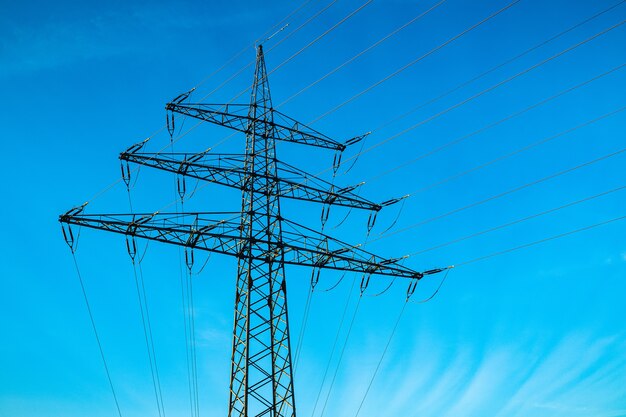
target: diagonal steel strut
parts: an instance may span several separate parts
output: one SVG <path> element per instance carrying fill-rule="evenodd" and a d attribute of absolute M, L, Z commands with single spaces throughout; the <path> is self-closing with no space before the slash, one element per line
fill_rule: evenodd
<path fill-rule="evenodd" d="M 244 257 L 244 248 L 252 243 L 263 245 L 269 245 L 268 237 L 262 237 L 263 228 L 254 231 L 254 236 L 261 236 L 257 238 L 240 235 L 241 225 L 238 216 L 220 220 L 221 213 L 186 213 L 122 214 L 114 215 L 84 214 L 64 214 L 59 218 L 62 223 L 107 231 L 231 256 L 239 258 Z M 260 261 L 277 259 L 282 249 L 284 264 L 355 272 L 367 274 L 398 277 L 419 280 L 425 275 L 441 271 L 435 270 L 419 272 L 399 264 L 400 259 L 387 259 L 283 218 L 282 238 L 272 252 L 266 249 L 254 254 L 251 258 Z"/>
<path fill-rule="evenodd" d="M 215 183 L 233 188 L 244 189 L 248 176 L 261 177 L 265 180 L 271 180 L 277 184 L 277 196 L 287 198 L 374 211 L 379 211 L 383 205 L 374 203 L 352 192 L 356 186 L 341 188 L 336 188 L 335 185 L 314 176 L 288 164 L 276 160 L 277 174 L 274 178 L 268 178 L 265 173 L 247 172 L 244 168 L 245 155 L 235 154 L 207 154 L 203 152 L 198 154 L 145 153 L 133 152 L 124 152 L 119 155 L 121 160 L 170 172 L 201 180 Z"/>

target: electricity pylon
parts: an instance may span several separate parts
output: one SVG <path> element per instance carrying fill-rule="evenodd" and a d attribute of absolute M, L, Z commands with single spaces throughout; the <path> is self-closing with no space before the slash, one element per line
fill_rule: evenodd
<path fill-rule="evenodd" d="M 410 295 L 423 275 L 438 273 L 441 269 L 418 272 L 399 264 L 400 259 L 385 259 L 284 218 L 280 210 L 281 197 L 323 203 L 327 217 L 328 207 L 336 205 L 367 210 L 371 213 L 368 227 L 373 226 L 373 216 L 385 206 L 398 200 L 376 204 L 357 195 L 352 187 L 337 189 L 332 184 L 278 160 L 275 145 L 277 140 L 336 150 L 335 169 L 339 165 L 341 154 L 346 147 L 361 140 L 362 135 L 340 143 L 275 110 L 272 105 L 262 46 L 258 46 L 255 72 L 250 105 L 234 105 L 184 104 L 190 93 L 183 94 L 167 104 L 168 126 L 172 134 L 175 113 L 195 118 L 245 133 L 246 147 L 244 154 L 213 154 L 208 151 L 195 154 L 151 153 L 141 152 L 145 142 L 132 146 L 120 155 L 124 180 L 129 181 L 129 162 L 175 173 L 183 179 L 177 190 L 184 196 L 184 178 L 188 177 L 242 189 L 241 211 L 228 218 L 222 213 L 200 212 L 189 213 L 115 214 L 84 214 L 82 205 L 60 216 L 66 238 L 72 240 L 70 225 L 82 226 L 126 235 L 128 247 L 134 247 L 136 237 L 183 246 L 188 250 L 201 250 L 233 256 L 238 259 L 230 385 L 229 417 L 292 417 L 296 416 L 284 265 L 305 265 L 313 268 L 311 286 L 315 286 L 322 268 L 362 273 L 361 292 L 366 288 L 372 274 L 408 278 Z"/>

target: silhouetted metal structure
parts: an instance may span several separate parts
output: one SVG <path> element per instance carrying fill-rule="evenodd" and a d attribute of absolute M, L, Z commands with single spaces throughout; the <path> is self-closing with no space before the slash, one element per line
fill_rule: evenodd
<path fill-rule="evenodd" d="M 311 286 L 315 286 L 322 268 L 362 273 L 361 292 L 367 287 L 371 274 L 409 278 L 409 294 L 424 275 L 436 273 L 441 269 L 418 272 L 401 265 L 398 259 L 385 259 L 286 219 L 281 215 L 280 200 L 286 198 L 317 202 L 324 204 L 323 218 L 328 215 L 328 207 L 335 205 L 367 210 L 371 213 L 368 227 L 372 228 L 377 211 L 397 200 L 376 204 L 357 195 L 352 187 L 337 189 L 334 185 L 278 160 L 276 156 L 276 140 L 335 150 L 335 169 L 346 147 L 362 140 L 364 135 L 340 143 L 273 109 L 262 47 L 258 46 L 250 105 L 234 105 L 184 104 L 190 93 L 183 94 L 167 104 L 168 126 L 172 134 L 175 113 L 195 118 L 246 133 L 245 154 L 213 154 L 208 151 L 195 154 L 171 153 L 142 153 L 144 142 L 133 146 L 121 154 L 123 177 L 128 181 L 130 163 L 156 168 L 188 177 L 242 189 L 241 212 L 227 213 L 196 212 L 192 213 L 112 214 L 85 214 L 81 206 L 59 216 L 63 224 L 82 226 L 126 235 L 129 246 L 134 246 L 135 237 L 183 246 L 188 250 L 196 249 L 233 256 L 238 259 L 230 385 L 229 417 L 267 416 L 274 417 L 292 417 L 296 415 L 291 357 L 286 285 L 284 267 L 291 264 L 313 267 Z M 179 192 L 184 195 L 184 182 L 179 183 Z"/>

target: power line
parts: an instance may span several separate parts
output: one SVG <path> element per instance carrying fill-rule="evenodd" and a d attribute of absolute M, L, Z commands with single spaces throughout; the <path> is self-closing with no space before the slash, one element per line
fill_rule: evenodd
<path fill-rule="evenodd" d="M 375 43 L 351 58 L 321 78 L 305 87 L 300 91 L 281 103 L 275 108 L 279 108 L 298 95 L 348 64 L 386 40 L 433 10 L 448 0 L 443 0 L 438 3 L 402 26 L 393 31 Z M 355 14 L 370 2 L 367 2 L 332 27 L 316 38 L 300 50 L 284 61 L 271 71 L 268 76 L 319 40 Z M 269 52 L 278 46 L 288 38 L 321 14 L 334 4 L 338 0 L 334 0 L 292 32 L 267 51 Z M 253 62 L 250 62 L 227 80 L 221 84 L 207 95 L 200 99 L 201 101 L 218 90 L 231 80 L 240 74 L 246 69 L 251 66 Z M 215 147 L 220 145 L 236 135 L 236 131 L 228 135 L 214 145 Z M 229 102 L 230 104 L 250 89 L 246 88 L 233 97 Z M 203 122 L 199 122 L 190 129 L 191 131 Z"/>
<path fill-rule="evenodd" d="M 583 198 L 578 200 L 561 205 L 544 211 L 520 218 L 510 222 L 493 227 L 474 233 L 461 237 L 417 251 L 408 254 L 407 256 L 411 257 L 441 248 L 470 239 L 499 230 L 528 221 L 549 214 L 574 206 L 602 197 L 621 191 L 626 190 L 626 185 L 624 185 L 619 187 Z"/>
<path fill-rule="evenodd" d="M 421 226 L 441 219 L 468 209 L 476 207 L 528 188 L 561 176 L 589 166 L 608 159 L 622 154 L 626 151 L 626 147 L 575 166 L 549 175 L 513 188 L 487 198 L 455 209 L 413 224 L 393 232 L 386 234 L 383 238 L 387 238 L 392 236 Z M 369 241 L 372 242 L 382 239 L 382 236 Z"/>
<path fill-rule="evenodd" d="M 332 113 L 383 83 L 392 78 L 429 56 L 461 37 L 512 7 L 522 0 L 514 0 L 503 8 L 493 13 L 479 22 L 473 25 L 429 51 L 425 54 L 419 57 L 387 76 L 358 93 L 330 110 L 314 119 L 311 123 L 314 123 L 326 117 Z"/>
<path fill-rule="evenodd" d="M 192 366 L 194 385 L 194 390 L 196 415 L 199 416 L 199 401 L 198 386 L 197 363 L 196 343 L 195 322 L 195 311 L 193 293 L 193 286 L 191 269 L 189 269 L 188 284 L 187 283 L 188 298 L 188 302 L 187 306 L 189 310 L 190 336 Z"/>
<path fill-rule="evenodd" d="M 133 260 L 133 266 L 134 278 L 142 323 L 146 347 L 151 374 L 154 392 L 159 416 L 165 416 L 158 372 L 156 368 L 156 357 L 153 357 L 154 349 L 151 330 L 146 323 L 146 316 L 148 313 L 145 297 L 142 302 L 142 296 L 140 288 L 140 285 L 143 286 L 143 278 L 140 284 L 135 263 Z M 144 291 L 144 298 L 145 296 L 145 289 Z"/>
<path fill-rule="evenodd" d="M 379 179 L 384 176 L 434 154 L 468 139 L 480 133 L 482 133 L 507 121 L 524 114 L 553 100 L 578 89 L 606 76 L 622 69 L 626 64 L 621 64 L 613 68 L 573 86 L 563 90 L 553 95 L 531 105 L 519 111 L 515 112 L 479 129 L 446 143 L 407 162 L 403 163 L 366 180 L 365 182 L 371 182 Z M 222 143 L 226 140 L 235 135 L 235 132 L 217 143 Z M 205 184 L 199 187 L 200 190 L 209 184 Z M 330 169 L 328 168 L 319 173 L 327 172 Z M 178 140 L 183 137 L 175 139 Z"/>
<path fill-rule="evenodd" d="M 626 186 L 621 186 L 616 188 L 591 196 L 548 210 L 530 216 L 473 234 L 460 238 L 423 250 L 412 253 L 406 256 L 412 256 L 436 249 L 484 234 L 507 227 L 579 204 L 604 196 L 626 189 Z M 626 218 L 626 216 L 620 217 L 572 231 L 561 234 L 501 251 L 460 263 L 455 265 L 456 267 L 497 256 L 517 250 L 549 241 L 593 228 Z M 397 319 L 373 374 L 358 408 L 355 416 L 358 417 L 364 403 L 386 354 L 406 307 L 407 303 L 405 302 Z M 432 296 L 427 299 L 430 300 L 439 290 L 448 274 L 445 275 L 440 285 Z"/>
<path fill-rule="evenodd" d="M 622 25 L 624 21 L 596 34 L 591 37 L 544 60 L 519 73 L 518 73 L 483 91 L 406 129 L 344 160 L 344 163 L 372 150 L 412 130 L 421 125 L 426 123 L 483 95 L 545 64 L 572 50 L 577 48 L 588 42 Z M 513 2 L 441 44 L 397 71 L 376 83 L 373 84 L 355 95 L 340 105 L 332 109 L 312 120 L 309 124 L 313 124 L 334 112 L 348 103 L 366 93 L 388 79 L 400 73 L 410 66 L 418 62 L 462 36 L 486 22 L 522 0 L 518 0 Z M 584 24 L 615 8 L 623 3 L 623 1 L 619 3 L 601 11 L 579 23 L 516 56 L 456 88 L 457 89 L 476 80 L 500 67 L 505 65 L 550 42 Z M 247 90 L 243 90 L 237 97 L 241 96 Z M 318 174 L 328 171 L 333 168 L 328 168 Z M 437 101 L 441 96 L 432 101 Z M 276 67 L 270 74 L 277 69 Z"/>
<path fill-rule="evenodd" d="M 428 14 L 447 1 L 448 0 L 442 0 L 437 3 L 425 11 L 419 14 L 407 22 L 357 54 L 341 64 L 320 78 L 306 86 L 286 99 L 276 107 L 279 108 L 304 92 L 330 76 L 371 50 L 375 48 L 390 38 Z"/>
<path fill-rule="evenodd" d="M 469 265 L 469 264 L 485 260 L 519 250 L 530 247 L 550 241 L 558 239 L 578 233 L 606 225 L 626 219 L 626 215 L 625 215 L 600 222 L 552 236 L 517 246 L 482 256 L 465 261 L 462 262 L 455 265 L 456 267 Z"/>
<path fill-rule="evenodd" d="M 75 253 L 75 247 L 70 246 L 73 260 L 79 281 L 81 289 L 92 327 L 96 340 L 105 371 L 116 407 L 119 417 L 122 417 L 118 399 L 113 385 L 110 373 L 105 356 L 95 322 L 90 304 L 88 299 L 83 280 L 77 261 Z"/>
<path fill-rule="evenodd" d="M 470 79 L 423 103 L 400 115 L 392 119 L 373 129 L 372 132 L 377 131 L 394 123 L 402 119 L 420 109 L 436 102 L 472 83 L 517 60 L 542 47 L 570 32 L 584 25 L 623 4 L 626 0 L 621 1 L 577 23 L 541 42 L 512 57 Z"/>
<path fill-rule="evenodd" d="M 412 195 L 429 190 L 448 182 L 462 177 L 496 163 L 539 146 L 593 124 L 626 110 L 626 106 L 623 106 L 618 109 L 604 114 L 573 127 L 562 131 L 558 133 L 524 146 L 506 154 L 493 159 L 469 169 L 434 182 L 424 186 L 408 194 Z"/>
<path fill-rule="evenodd" d="M 612 111 L 550 136 L 517 149 L 509 153 L 493 159 L 465 171 L 461 172 L 424 186 L 406 195 L 405 198 L 410 198 L 417 194 L 484 168 L 493 164 L 561 137 L 626 110 L 626 105 L 620 108 Z M 578 88 L 600 77 L 608 74 L 622 67 L 626 64 L 620 66 L 571 88 L 563 91 L 523 110 L 498 121 L 493 124 L 444 145 L 438 149 L 445 147 L 458 142 L 496 125 L 502 122 L 525 112 L 559 96 Z M 412 228 L 422 224 L 418 224 L 389 233 L 384 233 L 380 236 L 371 240 L 370 243 L 381 239 L 384 237 L 393 235 Z M 373 179 L 377 179 L 381 176 L 400 168 L 396 167 Z M 294 188 L 305 183 L 306 180 L 293 186 Z M 201 189 L 209 184 L 205 184 L 198 189 Z M 160 210 L 162 210 L 174 203 L 171 203 Z M 422 156 L 415 159 L 420 159 L 424 156 Z"/>
<path fill-rule="evenodd" d="M 499 125 L 513 119 L 565 95 L 624 68 L 626 64 L 620 64 L 620 65 L 566 89 L 562 90 L 523 109 L 508 115 L 496 121 L 478 129 L 470 133 L 448 142 L 422 154 L 410 160 L 370 178 L 365 181 L 367 183 L 380 179 L 380 178 L 412 164 L 462 142 Z"/>
<path fill-rule="evenodd" d="M 473 95 L 468 98 L 449 107 L 435 114 L 428 117 L 396 134 L 391 136 L 384 140 L 377 143 L 355 155 L 343 160 L 346 162 L 363 154 L 368 153 L 377 148 L 413 130 L 418 127 L 427 123 L 488 93 L 504 85 L 561 56 L 623 25 L 626 20 L 622 21 L 595 34 L 590 37 L 555 54 L 550 57 L 539 62 L 514 75 L 507 78 Z M 333 169 L 330 166 L 326 171 Z"/>
<path fill-rule="evenodd" d="M 415 63 L 445 46 L 449 43 L 498 15 L 522 0 L 516 0 L 503 8 L 495 12 L 486 18 L 470 27 L 459 34 L 433 49 L 426 54 L 416 60 Z M 319 120 L 323 117 L 337 110 L 338 108 L 330 110 L 320 117 L 317 118 L 310 122 L 312 124 Z M 363 7 L 369 3 L 368 1 L 347 17 L 343 19 L 340 23 L 342 23 Z M 247 88 L 236 95 L 229 103 L 235 100 L 248 90 Z M 237 133 L 232 133 L 217 144 L 223 143 L 235 135 Z M 367 151 L 363 151 L 343 161 L 351 160 L 366 152 Z M 271 74 L 284 64 L 287 62 L 283 61 L 279 66 L 275 68 L 266 75 L 268 76 Z M 200 125 L 203 121 L 200 121 L 189 130 L 183 136 Z M 369 87 L 358 94 L 359 96 L 370 90 L 376 85 Z M 328 168 L 317 174 L 319 175 L 333 168 Z M 312 43 L 308 43 L 307 47 L 311 46 Z M 337 24 L 331 28 L 331 29 L 335 28 Z M 317 39 L 321 38 L 321 34 Z M 290 60 L 293 56 L 287 59 Z M 328 32 L 327 30 L 323 35 Z"/>
<path fill-rule="evenodd" d="M 189 282 L 191 279 L 191 271 L 189 268 L 189 278 L 183 271 L 183 256 L 180 246 L 178 249 L 179 273 L 179 280 L 181 287 L 182 309 L 185 340 L 185 354 L 187 368 L 188 390 L 190 402 L 191 415 L 199 416 L 199 404 L 198 385 L 197 370 L 194 341 L 192 337 L 194 330 L 191 314 L 194 313 L 190 300 L 190 290 Z M 180 213 L 177 195 L 180 195 L 180 190 L 179 177 L 177 176 L 174 181 L 174 196 L 176 215 L 176 220 L 180 222 Z M 180 196 L 180 204 L 184 213 L 184 199 Z M 171 153 L 174 153 L 174 141 L 170 140 Z M 190 316 L 188 321 L 187 315 Z"/>
<path fill-rule="evenodd" d="M 139 257 L 136 264 L 137 248 L 133 239 L 131 244 L 127 239 L 127 247 L 132 263 L 138 302 L 146 346 L 147 353 L 158 412 L 159 416 L 165 416 L 165 412 L 156 356 L 150 318 L 147 298 L 145 288 L 143 272 L 141 265 L 144 255 Z M 130 178 L 128 178 L 127 187 L 127 192 L 130 212 L 134 213 L 130 189 Z M 140 274 L 136 273 L 138 267 Z"/>
<path fill-rule="evenodd" d="M 363 405 L 368 395 L 382 363 L 384 359 L 399 324 L 406 308 L 408 302 L 405 302 L 396 320 L 381 356 L 378 362 L 362 399 L 356 412 L 355 417 L 359 415 Z"/>
<path fill-rule="evenodd" d="M 265 77 L 268 77 L 293 59 L 312 46 L 331 32 L 347 21 L 359 12 L 374 0 L 367 0 L 367 1 L 354 10 L 321 34 L 319 35 L 299 50 L 283 61 L 266 74 Z M 251 89 L 248 87 L 238 93 L 234 98 L 230 100 L 228 104 L 232 103 L 235 100 L 245 93 Z M 228 136 L 231 137 L 235 134 Z"/>
<path fill-rule="evenodd" d="M 318 391 L 314 405 L 311 415 L 311 417 L 314 417 L 323 389 L 326 379 L 339 339 L 343 325 L 349 305 L 350 298 L 354 289 L 356 281 L 356 276 L 353 280 L 352 285 L 348 294 L 346 301 L 339 324 L 333 343 L 331 350 L 325 369 L 322 379 L 322 382 Z M 335 288 L 342 281 L 345 276 L 345 273 L 339 282 L 331 288 Z"/>
<path fill-rule="evenodd" d="M 351 319 L 347 332 L 338 360 L 337 365 L 334 372 L 324 403 L 320 416 L 323 417 L 337 376 L 345 351 L 347 345 L 352 331 L 356 316 L 357 316 L 362 298 L 362 294 L 360 294 L 358 299 L 357 304 Z"/>
<path fill-rule="evenodd" d="M 439 112 L 388 138 L 350 157 L 343 160 L 343 163 L 356 158 L 363 154 L 367 153 L 384 144 L 412 130 L 465 104 L 533 70 L 549 62 L 566 53 L 571 51 L 620 26 L 625 22 L 624 20 L 619 23 L 605 29 L 578 43 L 565 49 L 538 63 L 494 85 L 444 110 Z M 320 175 L 334 168 L 331 166 L 315 174 Z M 505 9 L 500 10 L 486 19 L 488 19 Z M 511 7 L 515 2 L 505 7 Z M 313 123 L 321 118 L 318 117 Z"/>
<path fill-rule="evenodd" d="M 273 50 L 292 36 L 297 33 L 303 28 L 309 24 L 310 22 L 314 20 L 336 3 L 339 0 L 334 0 L 329 3 L 323 8 L 317 12 L 315 14 L 300 25 L 294 30 L 290 32 L 283 37 L 274 45 L 268 49 L 268 53 Z"/>
<path fill-rule="evenodd" d="M 294 357 L 294 375 L 297 371 L 298 364 L 300 358 L 302 345 L 308 322 L 310 308 L 312 299 L 313 291 L 313 287 L 308 291 L 307 299 L 305 305 L 300 332 L 299 334 Z"/>
<path fill-rule="evenodd" d="M 255 46 L 256 42 L 245 47 L 233 56 L 225 63 L 202 80 L 193 87 L 193 89 L 196 89 L 227 67 L 250 48 Z M 299 6 L 291 12 L 281 20 L 269 29 L 260 37 L 265 38 L 271 32 L 276 29 L 285 22 L 291 17 L 295 15 L 313 0 L 306 0 Z"/>
<path fill-rule="evenodd" d="M 294 58 L 314 44 L 320 40 L 354 16 L 363 9 L 370 4 L 374 0 L 368 0 L 360 6 L 342 19 L 330 28 L 328 29 L 311 41 L 280 64 L 272 69 L 267 75 L 268 76 L 275 72 L 280 68 L 289 62 Z"/>
<path fill-rule="evenodd" d="M 279 41 L 275 45 L 268 49 L 267 53 L 273 50 L 318 17 L 327 10 L 339 0 L 333 0 L 327 5 L 323 8 L 317 12 L 294 30 L 290 32 Z M 200 99 L 202 101 L 213 94 L 218 91 L 226 85 L 231 81 L 236 78 L 253 65 L 255 61 L 249 61 L 246 65 L 242 67 L 236 72 Z M 244 93 L 250 89 L 248 87 L 247 89 L 235 96 L 231 101 L 232 102 Z"/>

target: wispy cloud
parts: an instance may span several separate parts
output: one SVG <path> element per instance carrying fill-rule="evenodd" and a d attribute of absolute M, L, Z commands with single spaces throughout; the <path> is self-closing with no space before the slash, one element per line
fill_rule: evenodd
<path fill-rule="evenodd" d="M 580 331 L 552 343 L 529 336 L 504 343 L 493 342 L 482 353 L 468 346 L 458 346 L 452 353 L 446 345 L 431 338 L 427 345 L 404 346 L 393 359 L 391 354 L 373 386 L 359 417 L 378 417 L 382 415 L 401 415 L 409 417 L 460 416 L 544 417 L 623 416 L 626 405 L 626 397 L 623 393 L 626 341 L 624 337 L 600 337 Z M 328 414 L 352 416 L 362 399 L 377 359 L 376 349 L 367 349 L 365 355 L 354 359 L 344 372 L 351 377 L 333 396 L 341 399 Z"/>

